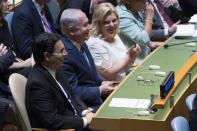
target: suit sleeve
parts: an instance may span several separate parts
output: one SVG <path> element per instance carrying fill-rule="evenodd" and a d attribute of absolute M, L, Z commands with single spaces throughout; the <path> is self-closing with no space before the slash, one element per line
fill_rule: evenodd
<path fill-rule="evenodd" d="M 169 36 L 164 34 L 164 29 L 152 29 L 151 40 L 154 41 L 165 41 L 168 37 Z"/>
<path fill-rule="evenodd" d="M 134 17 L 132 17 L 129 13 L 124 11 L 122 13 L 120 10 L 119 14 L 120 18 L 120 23 L 119 28 L 121 32 L 122 33 L 126 35 L 130 39 L 136 43 L 137 43 L 141 46 L 143 46 L 149 44 L 150 40 L 147 32 L 139 27 L 136 23 L 134 19 Z M 127 15 L 124 15 L 124 13 L 127 13 Z"/>
<path fill-rule="evenodd" d="M 0 57 L 0 69 L 1 73 L 8 69 L 10 65 L 11 66 L 13 63 L 15 58 L 14 54 L 9 51 L 10 52 L 8 52 L 5 54 L 1 56 Z"/>
<path fill-rule="evenodd" d="M 31 85 L 30 90 L 31 88 L 31 94 L 28 95 L 28 96 L 31 101 L 31 109 L 33 114 L 36 115 L 37 120 L 39 120 L 39 121 L 44 127 L 45 128 L 53 130 L 60 129 L 70 129 L 68 128 L 77 129 L 82 129 L 83 127 L 83 120 L 81 117 L 75 116 L 68 116 L 60 114 L 59 113 L 57 109 L 57 106 L 60 106 L 53 103 L 56 103 L 54 99 L 53 98 L 53 94 L 51 90 L 46 85 L 39 85 L 41 84 L 37 82 L 33 82 Z M 38 114 L 40 115 L 37 115 Z"/>
<path fill-rule="evenodd" d="M 79 84 L 79 82 L 78 77 L 76 72 L 78 71 L 76 70 L 75 70 L 74 66 L 71 60 L 67 60 L 70 58 L 66 57 L 64 60 L 64 66 L 62 68 L 63 72 L 65 73 L 68 78 L 70 85 L 71 83 L 71 88 L 72 88 L 74 93 L 79 96 L 84 103 L 88 106 L 94 105 L 98 105 L 100 102 L 100 89 L 98 86 L 94 87 L 96 86 L 91 86 L 87 84 L 81 85 L 83 84 Z"/>
<path fill-rule="evenodd" d="M 18 50 L 19 55 L 22 59 L 26 59 L 30 57 L 31 55 L 31 48 L 33 36 L 32 32 L 33 28 L 33 25 L 30 23 L 32 23 L 30 17 L 32 16 L 27 16 L 27 15 L 23 13 L 19 13 L 19 14 L 14 15 L 13 20 L 12 24 L 13 22 L 12 29 L 13 33 L 13 37 L 15 41 L 17 48 L 17 52 Z"/>

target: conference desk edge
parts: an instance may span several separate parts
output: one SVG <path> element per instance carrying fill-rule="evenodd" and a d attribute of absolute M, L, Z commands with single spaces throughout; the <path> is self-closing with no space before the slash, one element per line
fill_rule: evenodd
<path fill-rule="evenodd" d="M 170 108 L 167 115 L 162 120 L 148 119 L 129 118 L 116 118 L 118 119 L 110 118 L 96 118 L 96 117 L 105 104 L 116 91 L 123 84 L 126 79 L 132 75 L 132 71 L 120 84 L 117 89 L 113 91 L 111 95 L 108 97 L 104 103 L 98 110 L 95 114 L 91 124 L 90 123 L 90 128 L 94 129 L 109 130 L 107 127 L 110 127 L 110 130 L 113 131 L 126 131 L 131 129 L 126 126 L 128 124 L 136 125 L 132 128 L 138 131 L 139 129 L 135 127 L 138 125 L 140 126 L 143 122 L 143 129 L 153 130 L 156 128 L 164 129 L 164 131 L 167 129 L 167 130 L 171 130 L 169 126 L 171 121 L 175 115 L 172 115 L 174 111 L 174 108 Z M 196 65 L 197 53 L 195 53 L 181 68 L 176 74 L 175 77 L 175 86 L 179 86 L 179 85 L 185 77 L 186 76 L 188 71 L 192 70 L 195 65 Z M 175 104 L 180 103 L 180 100 L 183 94 L 187 91 L 189 87 L 186 87 L 185 89 L 176 101 Z M 197 85 L 197 81 L 196 79 L 197 75 L 196 74 L 192 81 L 195 85 Z M 133 72 L 147 59 L 152 55 L 155 51 L 148 56 L 147 57 L 139 66 L 135 68 Z M 169 97 L 175 90 L 174 88 L 174 90 L 170 92 Z M 163 42 L 159 48 L 161 48 L 164 43 Z M 98 126 L 101 124 L 102 124 L 102 128 Z M 151 126 L 151 124 L 154 124 L 154 127 Z M 158 104 L 158 101 L 156 101 L 156 104 Z M 185 98 L 187 96 L 184 96 L 184 100 Z M 166 102 L 168 101 L 166 98 Z M 165 44 L 167 42 L 166 40 Z"/>

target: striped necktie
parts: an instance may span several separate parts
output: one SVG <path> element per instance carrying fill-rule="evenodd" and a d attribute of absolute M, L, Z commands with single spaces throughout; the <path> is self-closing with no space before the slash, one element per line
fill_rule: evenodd
<path fill-rule="evenodd" d="M 83 48 L 84 47 L 81 47 L 81 51 L 82 55 L 89 66 L 91 70 L 91 66 L 88 58 Z"/>
<path fill-rule="evenodd" d="M 170 28 L 173 24 L 173 22 L 172 21 L 166 13 L 163 8 L 161 4 L 158 0 L 155 0 L 156 5 L 160 13 L 161 14 L 168 25 Z"/>
<path fill-rule="evenodd" d="M 70 93 L 68 89 L 64 86 L 63 82 L 62 82 L 59 80 L 57 80 L 60 85 L 62 86 L 68 97 L 69 98 L 67 98 L 74 110 L 77 114 L 78 116 L 82 117 L 82 113 L 81 112 L 77 106 L 77 105 L 76 101 Z"/>
<path fill-rule="evenodd" d="M 41 18 L 43 22 L 43 26 L 44 26 L 46 32 L 51 33 L 52 33 L 52 31 L 50 25 L 50 24 L 47 20 L 44 9 L 44 7 L 41 12 Z"/>

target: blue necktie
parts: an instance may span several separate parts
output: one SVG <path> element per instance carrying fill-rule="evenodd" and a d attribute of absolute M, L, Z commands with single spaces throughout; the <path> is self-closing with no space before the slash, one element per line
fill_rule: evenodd
<path fill-rule="evenodd" d="M 82 55 L 89 66 L 91 70 L 91 66 L 88 58 L 85 52 L 81 46 L 81 49 Z"/>
<path fill-rule="evenodd" d="M 82 114 L 80 110 L 78 109 L 77 104 L 75 100 L 68 90 L 61 81 L 58 80 L 59 83 L 63 88 L 67 95 L 69 100 L 70 100 L 72 105 L 73 105 L 73 107 L 76 112 L 78 116 L 82 117 Z"/>

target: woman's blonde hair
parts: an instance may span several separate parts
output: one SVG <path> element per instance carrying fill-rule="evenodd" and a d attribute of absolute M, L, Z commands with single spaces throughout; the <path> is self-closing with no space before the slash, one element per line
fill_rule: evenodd
<path fill-rule="evenodd" d="M 103 22 L 107 16 L 112 14 L 113 12 L 116 15 L 118 22 L 119 25 L 119 17 L 117 12 L 114 6 L 110 3 L 102 3 L 100 4 L 95 8 L 92 20 L 92 31 L 91 29 L 90 34 L 96 37 L 103 38 L 105 38 L 105 36 L 103 36 L 101 29 L 101 27 L 103 23 Z M 116 33 L 118 33 L 118 29 L 117 27 Z"/>

